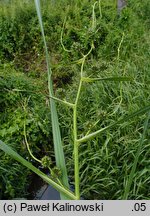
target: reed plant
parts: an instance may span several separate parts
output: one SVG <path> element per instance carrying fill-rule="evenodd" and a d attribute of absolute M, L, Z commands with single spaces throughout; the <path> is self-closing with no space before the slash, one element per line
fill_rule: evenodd
<path fill-rule="evenodd" d="M 54 147 L 55 151 L 56 167 L 52 168 L 51 156 L 46 156 L 40 159 L 36 158 L 31 151 L 26 135 L 26 126 L 24 123 L 24 131 L 25 141 L 29 152 L 32 158 L 38 162 L 44 167 L 48 168 L 50 172 L 50 177 L 45 174 L 34 166 L 11 148 L 10 146 L 6 144 L 2 141 L 0 141 L 0 149 L 38 175 L 46 182 L 59 191 L 62 199 L 69 199 L 78 200 L 81 198 L 80 183 L 80 165 L 79 156 L 82 145 L 85 145 L 93 140 L 97 135 L 101 135 L 105 132 L 106 133 L 111 129 L 115 128 L 119 125 L 129 121 L 133 118 L 148 113 L 144 125 L 143 132 L 133 164 L 127 183 L 125 186 L 124 192 L 123 199 L 127 199 L 130 191 L 140 154 L 142 146 L 143 145 L 148 126 L 150 105 L 148 104 L 140 109 L 124 117 L 124 116 L 119 119 L 113 123 L 93 131 L 99 120 L 95 122 L 93 126 L 87 131 L 82 133 L 82 136 L 80 135 L 78 125 L 78 114 L 79 102 L 81 95 L 82 89 L 84 84 L 91 84 L 99 82 L 118 82 L 122 84 L 124 82 L 129 82 L 132 86 L 133 77 L 121 76 L 98 77 L 90 76 L 86 76 L 84 70 L 87 60 L 95 48 L 93 40 L 91 44 L 89 51 L 85 54 L 81 53 L 82 57 L 73 63 L 80 65 L 80 77 L 78 85 L 78 89 L 73 103 L 59 98 L 55 96 L 53 89 L 52 77 L 52 73 L 49 54 L 44 31 L 42 19 L 40 2 L 39 0 L 35 0 L 35 4 L 42 36 L 45 52 L 47 67 L 48 86 L 49 94 L 49 98 L 53 138 Z M 72 134 L 73 140 L 73 147 L 72 158 L 74 166 L 75 191 L 71 191 L 69 185 L 66 165 L 65 158 L 60 130 L 57 110 L 56 103 L 59 103 L 63 106 L 67 107 L 72 110 L 72 114 L 73 130 Z M 101 1 L 96 1 L 93 5 L 92 10 L 92 14 L 91 31 L 96 34 L 97 30 L 97 19 L 95 9 L 98 6 L 100 18 L 102 18 L 102 14 Z M 72 52 L 66 48 L 63 42 L 63 34 L 65 26 L 65 20 L 61 34 L 61 42 L 63 50 L 67 52 Z M 125 36 L 123 32 L 120 43 L 118 45 L 118 50 L 117 60 L 119 63 L 120 54 L 120 50 Z M 95 160 L 92 157 L 91 160 Z"/>

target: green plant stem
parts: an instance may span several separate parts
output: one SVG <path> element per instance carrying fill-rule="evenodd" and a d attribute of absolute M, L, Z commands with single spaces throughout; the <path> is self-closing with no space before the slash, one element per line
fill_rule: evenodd
<path fill-rule="evenodd" d="M 75 182 L 75 195 L 78 200 L 80 199 L 80 189 L 79 184 L 80 186 L 79 169 L 79 144 L 77 139 L 78 135 L 77 130 L 77 107 L 80 95 L 82 84 L 83 70 L 86 57 L 89 55 L 94 47 L 93 43 L 92 42 L 91 48 L 87 54 L 82 56 L 84 57 L 77 62 L 79 62 L 81 63 L 80 80 L 78 90 L 76 97 L 75 103 L 73 109 L 73 129 L 74 145 L 74 166 Z"/>
<path fill-rule="evenodd" d="M 63 43 L 63 35 L 66 21 L 66 16 L 63 23 L 63 27 L 62 28 L 60 41 L 62 46 L 64 50 L 64 51 L 69 52 L 71 52 L 71 50 L 66 49 Z"/>
<path fill-rule="evenodd" d="M 79 183 L 80 185 L 79 176 L 79 153 L 77 139 L 77 107 L 76 105 L 73 111 L 73 124 L 74 130 L 73 128 L 74 133 L 73 131 L 74 135 L 74 166 L 75 182 L 75 195 L 78 201 L 80 198 L 80 192 Z"/>
<path fill-rule="evenodd" d="M 24 121 L 24 135 L 25 141 L 27 148 L 28 151 L 30 155 L 33 159 L 41 164 L 41 160 L 37 159 L 32 153 L 30 149 L 29 144 L 27 140 L 26 131 L 26 126 Z"/>
<path fill-rule="evenodd" d="M 77 107 L 78 102 L 81 90 L 82 84 L 82 80 L 80 80 L 77 94 L 75 103 L 75 107 Z"/>
<path fill-rule="evenodd" d="M 74 165 L 75 181 L 75 195 L 79 201 L 80 198 L 80 190 L 79 186 L 80 182 L 79 173 L 79 152 L 77 140 L 77 107 L 79 98 L 82 85 L 82 81 L 80 79 L 80 81 L 77 94 L 74 108 L 73 109 L 73 127 L 74 143 Z M 82 69 L 82 66 L 81 67 Z"/>

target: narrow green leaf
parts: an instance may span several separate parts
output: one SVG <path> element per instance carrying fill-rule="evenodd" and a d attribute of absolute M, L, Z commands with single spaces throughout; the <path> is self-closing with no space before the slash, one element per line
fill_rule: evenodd
<path fill-rule="evenodd" d="M 42 22 L 42 18 L 40 8 L 40 2 L 39 0 L 35 0 L 35 3 L 38 17 L 43 39 L 45 49 L 47 66 L 48 80 L 48 85 L 50 101 L 51 113 L 52 126 L 53 134 L 54 149 L 55 151 L 56 164 L 61 170 L 63 174 L 62 178 L 62 182 L 68 189 L 69 187 L 67 173 L 66 165 L 65 164 L 65 160 L 62 143 L 61 138 L 59 125 L 57 112 L 55 102 L 51 97 L 53 97 L 53 89 L 51 75 L 52 73 L 50 65 L 49 58 L 48 50 L 45 37 L 44 30 Z M 67 199 L 67 197 L 65 197 L 62 193 L 61 198 L 62 199 Z"/>
<path fill-rule="evenodd" d="M 101 129 L 94 132 L 86 136 L 82 137 L 82 138 L 77 140 L 78 143 L 84 142 L 90 139 L 103 132 L 111 128 L 113 128 L 113 127 L 126 121 L 129 120 L 134 117 L 137 116 L 141 115 L 149 111 L 150 109 L 150 105 L 147 106 L 143 107 L 145 108 L 142 108 L 139 110 L 131 114 L 120 120 L 119 120 L 112 124 L 104 128 L 101 128 Z"/>
<path fill-rule="evenodd" d="M 1 170 L 7 173 L 11 173 L 11 171 L 9 171 L 6 169 L 2 167 L 0 167 L 0 171 Z"/>
<path fill-rule="evenodd" d="M 115 77 L 101 78 L 95 78 L 85 77 L 80 78 L 83 80 L 81 81 L 88 82 L 103 81 L 132 81 L 133 79 L 129 77 Z"/>
<path fill-rule="evenodd" d="M 42 179 L 53 187 L 60 192 L 64 194 L 65 194 L 65 197 L 66 195 L 68 199 L 76 199 L 76 198 L 72 192 L 71 192 L 67 189 L 61 186 L 51 179 L 46 175 L 34 166 L 29 162 L 26 160 L 16 152 L 10 147 L 6 144 L 0 140 L 0 149 L 5 152 L 5 153 L 9 155 L 14 159 L 16 160 L 29 169 L 35 173 L 42 178 Z"/>

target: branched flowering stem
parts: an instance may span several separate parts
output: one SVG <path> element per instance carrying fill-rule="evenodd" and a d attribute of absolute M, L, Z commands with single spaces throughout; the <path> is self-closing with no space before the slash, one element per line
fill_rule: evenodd
<path fill-rule="evenodd" d="M 75 182 L 75 195 L 78 200 L 80 199 L 80 189 L 79 184 L 80 186 L 79 169 L 79 148 L 77 128 L 77 108 L 79 99 L 82 86 L 83 81 L 82 81 L 84 65 L 86 58 L 91 52 L 94 47 L 92 42 L 91 48 L 87 54 L 82 56 L 84 57 L 81 60 L 80 58 L 81 67 L 80 76 L 80 80 L 79 85 L 75 102 L 73 109 L 73 129 L 74 145 L 74 166 Z"/>

